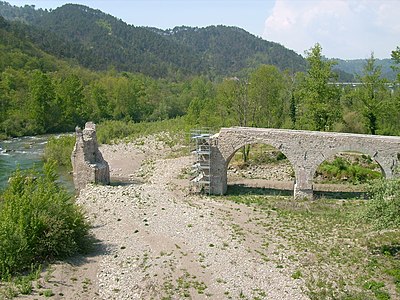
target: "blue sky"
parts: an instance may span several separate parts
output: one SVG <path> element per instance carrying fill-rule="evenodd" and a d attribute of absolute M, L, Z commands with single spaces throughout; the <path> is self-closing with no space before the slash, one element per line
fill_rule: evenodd
<path fill-rule="evenodd" d="M 246 0 L 123 0 L 38 0 L 5 0 L 13 5 L 22 6 L 26 4 L 34 5 L 38 8 L 55 8 L 67 3 L 77 3 L 101 10 L 136 26 L 151 26 L 164 29 L 182 25 L 201 27 L 220 24 L 237 26 L 265 39 L 279 43 L 303 55 L 305 50 L 309 49 L 317 42 L 321 44 L 324 56 L 343 59 L 368 58 L 373 51 L 376 58 L 390 58 L 390 52 L 400 45 L 400 0 Z"/>

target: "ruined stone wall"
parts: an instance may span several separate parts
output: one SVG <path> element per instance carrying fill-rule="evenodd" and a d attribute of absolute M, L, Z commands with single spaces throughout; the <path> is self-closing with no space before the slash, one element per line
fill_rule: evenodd
<path fill-rule="evenodd" d="M 84 129 L 82 131 L 78 126 L 76 129 L 76 142 L 71 157 L 73 169 L 73 178 L 76 191 L 78 192 L 82 189 L 89 183 L 110 184 L 110 178 L 109 165 L 104 159 L 98 148 L 98 144 L 96 134 L 95 124 L 91 122 L 87 122 Z"/>
<path fill-rule="evenodd" d="M 227 167 L 235 152 L 246 144 L 264 143 L 274 146 L 284 154 L 291 163 L 295 172 L 295 188 L 294 193 L 296 198 L 313 198 L 313 177 L 318 166 L 325 160 L 342 151 L 356 151 L 370 155 L 380 166 L 385 177 L 390 178 L 398 175 L 395 170 L 399 167 L 400 147 L 400 137 L 386 136 L 379 136 L 356 134 L 291 130 L 256 128 L 234 127 L 232 128 L 224 128 L 211 139 L 211 193 L 216 194 L 225 194 L 227 187 Z"/>

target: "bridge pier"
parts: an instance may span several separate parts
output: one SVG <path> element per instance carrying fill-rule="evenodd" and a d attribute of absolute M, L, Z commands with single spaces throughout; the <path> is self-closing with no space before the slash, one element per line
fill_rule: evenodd
<path fill-rule="evenodd" d="M 227 167 L 226 162 L 219 149 L 217 143 L 213 142 L 210 146 L 210 194 L 217 195 L 222 195 L 226 194 L 227 190 Z"/>
<path fill-rule="evenodd" d="M 294 186 L 294 199 L 297 200 L 305 200 L 303 199 L 313 200 L 314 198 L 313 188 L 312 186 L 307 188 L 308 187 L 300 186 L 300 185 L 296 183 Z"/>
<path fill-rule="evenodd" d="M 296 175 L 294 189 L 294 199 L 297 200 L 302 200 L 304 199 L 313 200 L 314 196 L 313 191 L 313 176 L 310 174 L 314 174 L 306 167 L 295 167 L 296 169 Z"/>

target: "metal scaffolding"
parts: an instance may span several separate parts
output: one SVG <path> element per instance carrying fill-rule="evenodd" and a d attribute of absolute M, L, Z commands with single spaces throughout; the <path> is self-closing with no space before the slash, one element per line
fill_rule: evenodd
<path fill-rule="evenodd" d="M 212 134 L 210 133 L 209 129 L 205 128 L 201 129 L 192 130 L 191 133 L 192 154 L 193 154 L 195 158 L 195 162 L 192 166 L 192 172 L 193 176 L 191 179 L 191 184 L 195 189 L 198 192 L 210 193 L 210 138 Z"/>

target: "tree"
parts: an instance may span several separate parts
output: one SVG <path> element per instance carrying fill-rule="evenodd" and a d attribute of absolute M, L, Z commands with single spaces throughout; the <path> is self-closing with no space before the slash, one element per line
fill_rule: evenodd
<path fill-rule="evenodd" d="M 96 82 L 91 85 L 89 89 L 90 89 L 90 93 L 89 91 L 90 96 L 88 98 L 92 100 L 91 103 L 93 109 L 90 115 L 90 119 L 96 122 L 107 120 L 111 115 L 109 104 L 109 100 L 108 100 L 105 88 L 98 83 Z"/>
<path fill-rule="evenodd" d="M 400 92 L 399 88 L 397 88 L 392 96 L 392 107 L 391 111 L 393 112 L 393 115 L 391 119 L 392 125 L 395 129 L 394 133 L 398 135 L 400 135 Z M 397 75 L 397 83 L 400 84 L 400 48 L 398 45 L 396 49 L 396 50 L 392 51 L 391 56 L 392 59 L 397 66 L 392 66 L 393 70 L 398 72 Z"/>
<path fill-rule="evenodd" d="M 77 125 L 82 126 L 84 122 L 85 113 L 83 109 L 83 105 L 84 99 L 82 82 L 78 76 L 74 74 L 69 74 L 64 77 L 60 78 L 56 81 L 56 91 L 57 103 L 60 107 L 62 112 L 60 126 L 59 131 L 62 127 L 65 130 L 73 130 Z"/>
<path fill-rule="evenodd" d="M 33 72 L 32 77 L 30 84 L 30 102 L 29 109 L 30 107 L 31 125 L 31 129 L 33 134 L 42 134 L 46 132 L 49 125 L 52 116 L 50 112 L 51 103 L 54 101 L 55 95 L 54 88 L 50 77 L 41 71 L 38 70 Z"/>
<path fill-rule="evenodd" d="M 400 64 L 400 48 L 398 45 L 395 51 L 394 49 L 391 54 L 391 58 L 394 62 L 396 64 Z M 400 70 L 400 66 L 393 66 L 392 68 L 395 70 L 399 71 Z M 400 71 L 397 75 L 397 80 L 400 84 Z"/>
<path fill-rule="evenodd" d="M 248 84 L 247 80 L 241 80 L 235 77 L 236 78 L 232 78 L 226 79 L 218 85 L 217 89 L 217 93 L 218 103 L 224 107 L 228 113 L 231 124 L 229 125 L 243 126 L 243 127 L 255 125 L 255 112 L 256 108 L 253 102 L 249 99 L 248 94 Z"/>
<path fill-rule="evenodd" d="M 384 106 L 385 94 L 387 94 L 387 91 L 385 87 L 385 79 L 381 79 L 381 67 L 376 65 L 376 60 L 372 52 L 369 59 L 367 59 L 363 69 L 362 75 L 358 77 L 362 84 L 359 92 L 359 96 L 363 105 L 362 110 L 366 127 L 367 127 L 369 133 L 375 135 L 378 129 L 378 123 Z"/>
<path fill-rule="evenodd" d="M 252 113 L 253 113 L 254 125 L 258 127 L 265 127 L 280 128 L 282 125 L 284 120 L 285 100 L 285 79 L 281 72 L 274 66 L 268 65 L 263 65 L 251 74 L 249 82 L 249 102 L 253 107 Z"/>
<path fill-rule="evenodd" d="M 256 126 L 256 113 L 258 109 L 257 105 L 254 101 L 254 99 L 250 99 L 248 93 L 248 80 L 241 80 L 235 77 L 235 78 L 226 79 L 218 86 L 217 93 L 218 102 L 222 108 L 227 110 L 228 115 L 228 119 L 232 125 L 247 127 Z M 247 162 L 249 157 L 250 145 L 245 145 L 242 149 L 243 162 Z"/>
<path fill-rule="evenodd" d="M 339 120 L 341 116 L 340 101 L 340 90 L 334 84 L 337 75 L 332 71 L 333 61 L 324 60 L 322 54 L 322 48 L 318 43 L 306 53 L 306 57 L 309 67 L 303 81 L 299 83 L 299 90 L 295 93 L 299 96 L 298 111 L 299 118 L 296 123 L 298 127 L 310 130 L 327 131 L 331 130 L 334 123 Z"/>

